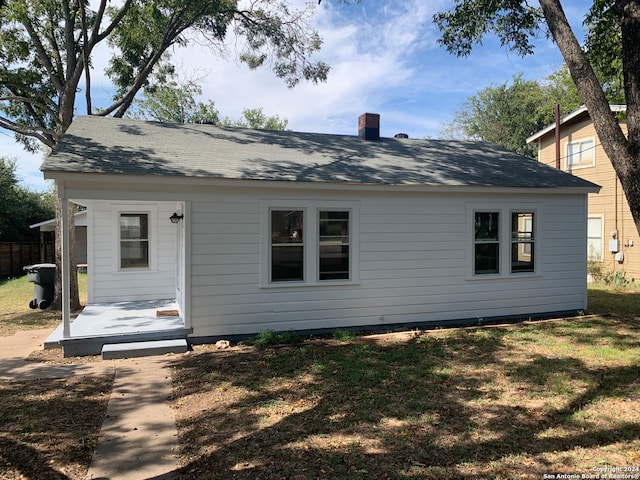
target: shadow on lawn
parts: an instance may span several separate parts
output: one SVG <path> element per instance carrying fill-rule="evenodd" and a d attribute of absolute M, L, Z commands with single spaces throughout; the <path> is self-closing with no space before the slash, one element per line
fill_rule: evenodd
<path fill-rule="evenodd" d="M 50 480 L 77 479 L 84 477 L 97 442 L 113 381 L 113 376 L 98 376 L 55 380 L 40 379 L 36 382 L 0 382 L 0 478 L 24 478 Z"/>
<path fill-rule="evenodd" d="M 640 313 L 640 292 L 637 288 L 633 290 L 618 290 L 599 288 L 593 286 L 588 289 L 588 313 L 607 317 L 612 316 L 620 319 L 629 320 L 637 320 Z"/>
<path fill-rule="evenodd" d="M 180 422 L 182 453 L 191 461 L 179 471 L 183 478 L 237 478 L 405 478 L 409 476 L 435 475 L 439 478 L 487 478 L 481 466 L 519 455 L 529 456 L 640 439 L 640 418 L 613 426 L 599 425 L 589 429 L 576 423 L 573 416 L 595 400 L 613 395 L 638 395 L 638 368 L 624 367 L 592 369 L 576 358 L 557 359 L 534 354 L 511 360 L 503 360 L 505 328 L 488 328 L 440 336 L 422 336 L 402 345 L 379 345 L 356 342 L 348 344 L 314 344 L 278 350 L 232 354 L 211 353 L 194 356 L 177 370 L 176 389 L 179 403 L 187 403 L 206 395 L 201 411 Z M 544 463 L 528 468 L 537 479 L 549 469 Z"/>

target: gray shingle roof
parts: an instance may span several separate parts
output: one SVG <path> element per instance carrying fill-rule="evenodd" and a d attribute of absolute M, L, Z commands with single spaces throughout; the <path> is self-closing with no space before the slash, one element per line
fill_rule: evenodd
<path fill-rule="evenodd" d="M 378 141 L 367 141 L 355 136 L 269 131 L 218 127 L 211 125 L 181 125 L 123 119 L 84 116 L 77 118 L 40 168 L 55 177 L 55 172 L 103 173 L 129 175 L 169 175 L 254 180 L 400 185 L 424 185 L 510 187 L 596 187 L 591 183 L 486 142 L 382 138 Z"/>

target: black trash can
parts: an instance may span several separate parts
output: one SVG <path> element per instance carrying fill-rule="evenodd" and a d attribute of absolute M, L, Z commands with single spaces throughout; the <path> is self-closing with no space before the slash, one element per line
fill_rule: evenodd
<path fill-rule="evenodd" d="M 49 307 L 53 300 L 54 296 L 56 265 L 49 263 L 37 264 L 24 267 L 24 270 L 27 271 L 28 280 L 34 284 L 34 297 L 29 303 L 29 307 L 33 309 L 39 308 L 44 310 Z"/>

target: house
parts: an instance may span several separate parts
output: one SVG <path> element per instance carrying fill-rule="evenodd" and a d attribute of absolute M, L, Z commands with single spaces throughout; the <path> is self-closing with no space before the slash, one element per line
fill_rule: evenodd
<path fill-rule="evenodd" d="M 556 154 L 555 124 L 551 125 L 528 138 L 526 142 L 538 145 L 539 161 L 602 186 L 599 193 L 590 193 L 588 197 L 588 259 L 595 262 L 601 262 L 604 272 L 624 271 L 629 277 L 640 278 L 640 239 L 621 185 L 610 161 L 601 145 L 586 107 L 582 106 L 560 120 L 559 139 L 559 158 Z M 627 108 L 623 105 L 611 105 L 611 111 L 619 117 L 622 129 L 626 134 L 626 122 L 623 116 Z"/>
<path fill-rule="evenodd" d="M 87 214 L 87 210 L 80 210 L 74 214 L 75 238 L 75 246 L 76 260 L 78 265 L 86 268 L 87 260 L 87 225 L 86 220 Z M 40 241 L 41 245 L 45 245 L 44 235 L 48 234 L 52 241 L 50 246 L 54 246 L 56 222 L 55 218 L 30 225 L 30 228 L 39 230 L 40 236 Z M 52 263 L 55 261 L 54 248 L 47 252 L 45 248 L 41 248 L 41 263 Z"/>
<path fill-rule="evenodd" d="M 42 165 L 45 178 L 54 180 L 63 199 L 87 205 L 89 307 L 71 326 L 68 298 L 64 297 L 63 325 L 60 343 L 74 353 L 90 351 L 71 344 L 88 333 L 73 333 L 82 316 L 91 309 L 94 328 L 100 315 L 91 305 L 127 310 L 120 317 L 135 317 L 130 309 L 164 299 L 174 299 L 179 328 L 192 344 L 257 333 L 264 330 L 313 332 L 342 328 L 386 328 L 415 324 L 441 325 L 573 313 L 587 307 L 586 274 L 587 194 L 599 191 L 597 185 L 487 143 L 380 137 L 380 115 L 366 113 L 359 118 L 358 136 L 222 128 L 211 125 L 179 125 L 100 117 L 78 117 Z M 163 316 L 140 323 L 148 332 Z M 69 285 L 69 271 L 63 267 L 63 285 Z M 68 252 L 68 241 L 63 240 L 63 251 Z"/>

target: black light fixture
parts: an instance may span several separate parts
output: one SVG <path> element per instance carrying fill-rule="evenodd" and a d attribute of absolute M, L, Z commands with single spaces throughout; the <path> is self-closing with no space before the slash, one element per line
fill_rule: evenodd
<path fill-rule="evenodd" d="M 171 223 L 176 224 L 181 220 L 185 217 L 184 216 L 183 214 L 179 214 L 179 216 L 175 211 L 169 218 L 171 222 Z"/>

